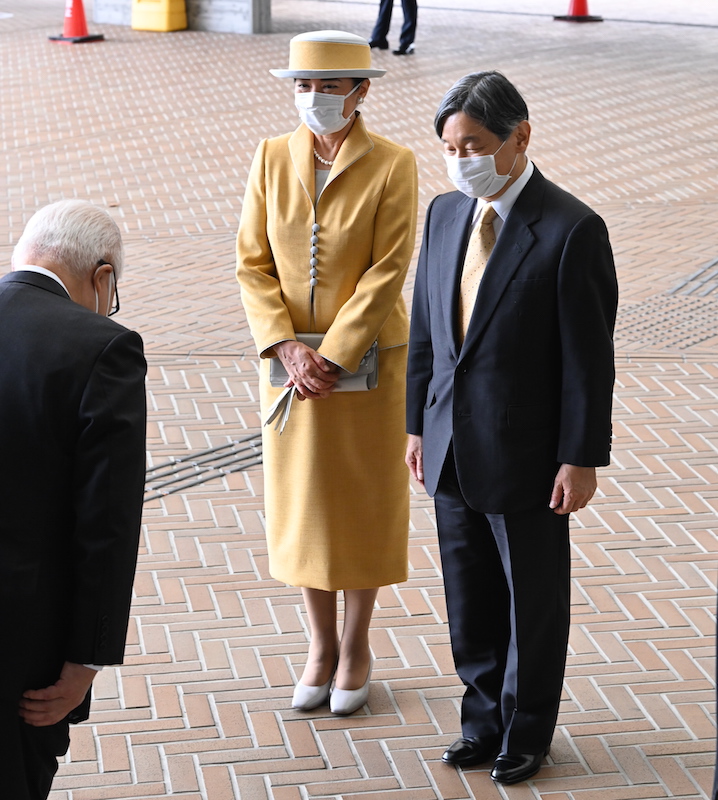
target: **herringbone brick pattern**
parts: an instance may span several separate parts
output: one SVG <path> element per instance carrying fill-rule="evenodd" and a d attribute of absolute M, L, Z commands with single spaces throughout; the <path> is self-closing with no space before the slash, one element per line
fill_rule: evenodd
<path fill-rule="evenodd" d="M 100 673 L 92 719 L 73 730 L 72 748 L 60 767 L 51 800 L 139 800 L 176 795 L 189 800 L 307 800 L 313 798 L 620 800 L 705 797 L 711 783 L 714 754 L 715 577 L 718 525 L 718 289 L 714 289 L 718 189 L 716 15 L 701 3 L 699 27 L 610 22 L 581 26 L 558 24 L 538 0 L 502 2 L 499 14 L 485 0 L 421 3 L 417 55 L 405 59 L 374 53 L 388 75 L 374 84 L 366 109 L 369 126 L 415 148 L 419 162 L 421 214 L 433 196 L 449 188 L 430 120 L 450 81 L 471 70 L 497 67 L 526 93 L 535 130 L 530 152 L 543 172 L 594 206 L 607 220 L 616 252 L 622 296 L 618 323 L 614 458 L 590 507 L 576 516 L 573 528 L 573 623 L 560 722 L 544 769 L 529 783 L 499 790 L 483 768 L 458 772 L 439 763 L 442 749 L 458 735 L 460 686 L 451 663 L 431 501 L 420 491 L 413 493 L 409 582 L 380 590 L 372 636 L 376 667 L 368 707 L 347 719 L 334 718 L 325 708 L 303 715 L 287 708 L 307 647 L 307 625 L 298 590 L 278 584 L 267 574 L 261 468 L 213 475 L 206 483 L 147 500 L 126 664 Z M 125 235 L 128 269 L 122 283 L 122 321 L 144 334 L 149 362 L 149 466 L 156 467 L 258 433 L 257 361 L 233 276 L 233 244 L 249 162 L 259 138 L 290 130 L 296 122 L 287 85 L 265 72 L 286 62 L 289 36 L 313 28 L 342 28 L 368 35 L 377 3 L 275 0 L 273 35 L 150 34 L 104 25 L 105 43 L 68 48 L 44 40 L 63 24 L 58 0 L 26 0 L 0 21 L 0 183 L 0 254 L 6 262 L 25 221 L 38 206 L 61 197 L 80 196 L 111 208 Z M 629 10 L 634 19 L 677 21 L 666 0 L 638 0 Z M 621 16 L 615 0 L 605 12 L 592 0 L 592 13 Z"/>

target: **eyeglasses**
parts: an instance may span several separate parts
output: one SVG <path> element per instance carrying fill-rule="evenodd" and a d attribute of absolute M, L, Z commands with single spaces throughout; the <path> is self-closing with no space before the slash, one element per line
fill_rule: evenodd
<path fill-rule="evenodd" d="M 108 265 L 112 267 L 114 294 L 113 304 L 107 316 L 109 317 L 118 313 L 120 309 L 120 304 L 119 297 L 115 267 L 109 262 L 102 260 L 98 261 L 98 267 Z"/>

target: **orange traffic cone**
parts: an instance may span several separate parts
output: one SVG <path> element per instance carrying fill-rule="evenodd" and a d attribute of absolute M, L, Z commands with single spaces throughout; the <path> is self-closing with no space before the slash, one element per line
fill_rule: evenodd
<path fill-rule="evenodd" d="M 596 22 L 603 21 L 603 17 L 589 15 L 588 10 L 588 0 L 570 0 L 568 14 L 563 16 L 554 16 L 554 20 L 581 22 Z"/>
<path fill-rule="evenodd" d="M 66 0 L 64 25 L 63 34 L 59 36 L 53 36 L 47 37 L 51 40 L 67 43 L 78 43 L 100 41 L 105 37 L 101 34 L 89 35 L 86 22 L 82 0 Z"/>

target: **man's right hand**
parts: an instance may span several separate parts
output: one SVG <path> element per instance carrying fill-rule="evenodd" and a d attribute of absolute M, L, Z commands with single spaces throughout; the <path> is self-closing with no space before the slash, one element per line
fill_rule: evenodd
<path fill-rule="evenodd" d="M 289 376 L 286 386 L 294 386 L 302 399 L 306 398 L 315 399 L 328 397 L 334 389 L 340 374 L 339 367 L 328 363 L 325 359 L 309 346 L 294 340 L 287 340 L 276 344 L 273 348 L 282 362 Z"/>
<path fill-rule="evenodd" d="M 409 469 L 414 480 L 424 487 L 423 452 L 423 443 L 422 436 L 409 434 L 408 439 L 405 461 Z"/>

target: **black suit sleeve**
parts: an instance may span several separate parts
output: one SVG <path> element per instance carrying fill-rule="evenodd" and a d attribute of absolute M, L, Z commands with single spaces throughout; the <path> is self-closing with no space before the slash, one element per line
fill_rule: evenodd
<path fill-rule="evenodd" d="M 610 455 L 612 390 L 615 372 L 612 340 L 615 321 L 618 292 L 614 263 L 605 223 L 594 213 L 579 220 L 567 238 L 559 267 L 558 280 L 558 317 L 562 367 L 561 410 L 557 462 L 580 466 L 603 466 L 609 463 Z"/>
<path fill-rule="evenodd" d="M 96 360 L 82 396 L 72 484 L 75 524 L 71 538 L 72 594 L 69 636 L 65 659 L 77 663 L 107 664 L 122 663 L 140 531 L 145 467 L 146 406 L 144 381 L 146 370 L 141 338 L 135 332 L 123 331 L 111 340 Z"/>
<path fill-rule="evenodd" d="M 433 352 L 431 336 L 431 322 L 429 304 L 428 263 L 429 241 L 431 225 L 431 213 L 435 201 L 432 201 L 427 211 L 422 245 L 418 262 L 412 304 L 407 376 L 407 433 L 418 435 L 423 434 L 423 410 L 426 402 L 428 386 L 432 376 L 433 364 Z"/>

